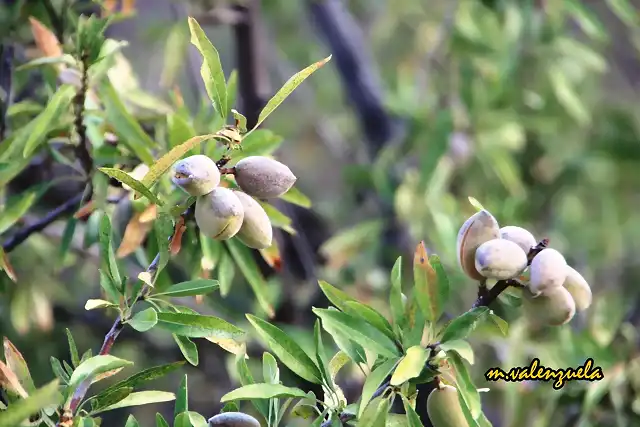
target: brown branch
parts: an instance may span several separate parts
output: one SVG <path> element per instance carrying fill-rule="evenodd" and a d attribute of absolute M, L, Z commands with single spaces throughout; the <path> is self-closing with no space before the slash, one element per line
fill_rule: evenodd
<path fill-rule="evenodd" d="M 10 252 L 26 240 L 33 234 L 42 231 L 49 225 L 64 215 L 74 212 L 79 206 L 83 198 L 83 193 L 79 193 L 50 212 L 41 219 L 34 223 L 19 230 L 10 238 L 4 242 L 3 241 L 2 247 L 5 252 Z"/>

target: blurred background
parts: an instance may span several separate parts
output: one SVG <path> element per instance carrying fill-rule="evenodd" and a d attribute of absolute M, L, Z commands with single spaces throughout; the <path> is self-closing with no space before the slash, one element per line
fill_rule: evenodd
<path fill-rule="evenodd" d="M 109 74 L 128 106 L 153 137 L 162 138 L 175 115 L 177 98 L 191 113 L 192 121 L 184 125 L 205 133 L 209 104 L 200 76 L 201 57 L 190 43 L 186 16 L 196 17 L 218 50 L 227 75 L 238 70 L 238 109 L 253 121 L 264 103 L 293 73 L 331 54 L 333 60 L 301 85 L 265 123 L 275 139 L 284 138 L 275 155 L 298 176 L 297 186 L 313 201 L 310 210 L 282 202 L 278 208 L 289 217 L 296 234 L 279 233 L 280 258 L 274 269 L 260 261 L 276 310 L 275 323 L 311 346 L 312 306 L 327 306 L 316 282 L 323 279 L 388 314 L 389 270 L 400 254 L 408 266 L 419 240 L 443 260 L 455 292 L 447 311 L 450 316 L 466 310 L 476 297 L 476 287 L 457 268 L 455 249 L 457 229 L 475 210 L 467 197 L 475 197 L 504 225 L 526 226 L 539 239 L 547 237 L 588 280 L 594 291 L 594 305 L 562 328 L 535 330 L 519 316 L 517 304 L 506 300 L 493 308 L 511 324 L 508 338 L 477 332 L 471 341 L 475 351 L 475 385 L 492 389 L 482 397 L 487 416 L 496 427 L 640 426 L 640 286 L 640 108 L 640 2 L 629 0 L 272 0 L 222 1 L 123 0 L 102 2 L 118 19 L 107 30 L 108 38 L 127 41 Z M 79 220 L 69 254 L 62 263 L 56 255 L 69 216 L 33 235 L 9 256 L 19 283 L 1 278 L 0 329 L 23 353 L 38 385 L 53 378 L 48 357 L 69 358 L 64 328 L 71 328 L 81 351 L 98 349 L 113 320 L 113 312 L 84 311 L 86 299 L 99 297 L 97 246 L 81 231 L 91 223 Z M 50 10 L 78 13 L 93 10 L 93 2 L 81 2 L 67 10 L 67 1 L 4 1 L 0 14 L 3 42 L 2 84 L 14 68 L 37 56 L 28 16 L 33 16 L 54 30 L 59 27 Z M 218 413 L 220 396 L 238 384 L 230 354 L 202 339 L 198 366 L 188 366 L 191 408 L 207 416 Z M 572 383 L 557 392 L 547 383 L 486 383 L 483 374 L 490 367 L 526 366 L 534 356 L 544 365 L 559 368 L 581 365 L 589 356 L 604 370 L 605 380 L 595 383 Z M 134 361 L 137 369 L 183 359 L 179 349 L 166 333 L 124 331 L 113 354 Z M 260 311 L 250 287 L 238 271 L 228 296 L 183 301 L 200 311 L 214 313 L 246 328 L 244 313 Z M 12 192 L 56 176 L 45 156 L 2 185 Z M 45 73 L 13 73 L 13 102 L 34 97 Z M 15 227 L 33 222 L 74 193 L 67 185 L 49 193 Z M 197 250 L 172 265 L 172 276 L 183 279 L 201 274 Z M 362 380 L 360 370 L 343 371 L 338 379 L 350 401 L 358 398 Z M 153 425 L 154 412 L 173 413 L 171 403 L 133 408 L 142 425 Z M 128 409 L 110 412 L 102 425 L 124 425 Z M 173 392 L 182 376 L 173 374 L 152 387 Z M 140 259 L 131 256 L 126 264 L 133 278 L 142 269 Z M 257 340 L 247 346 L 253 361 L 264 350 Z M 294 386 L 299 379 L 287 372 L 283 383 Z M 11 237 L 13 228 L 2 235 L 4 243 Z M 23 4 L 20 14 L 13 13 L 16 3 Z M 6 66 L 9 46 L 12 66 Z"/>

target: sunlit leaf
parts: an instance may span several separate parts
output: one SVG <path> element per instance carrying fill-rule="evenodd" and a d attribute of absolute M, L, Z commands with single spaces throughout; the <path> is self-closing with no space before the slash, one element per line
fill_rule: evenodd
<path fill-rule="evenodd" d="M 158 326 L 173 333 L 193 338 L 204 338 L 213 336 L 231 339 L 238 338 L 244 335 L 244 331 L 222 319 L 214 316 L 210 316 L 180 313 L 172 313 L 162 312 L 158 314 Z"/>
<path fill-rule="evenodd" d="M 144 184 L 133 177 L 130 174 L 118 169 L 112 168 L 107 168 L 103 167 L 97 169 L 109 176 L 127 185 L 137 192 L 140 193 L 149 199 L 150 201 L 159 206 L 163 206 L 163 202 L 144 185 Z"/>
<path fill-rule="evenodd" d="M 142 391 L 130 393 L 127 397 L 112 405 L 102 409 L 98 412 L 103 413 L 114 409 L 126 407 L 138 406 L 175 400 L 176 397 L 174 393 L 159 391 Z"/>
<path fill-rule="evenodd" d="M 180 297 L 202 295 L 210 293 L 219 288 L 219 284 L 217 280 L 201 279 L 197 279 L 189 281 L 183 282 L 173 285 L 161 292 L 154 294 L 154 296 L 161 296 Z"/>
<path fill-rule="evenodd" d="M 260 113 L 259 117 L 254 129 L 258 127 L 289 95 L 308 77 L 324 65 L 331 59 L 331 55 L 326 58 L 311 65 L 297 73 L 289 79 L 267 103 Z"/>
<path fill-rule="evenodd" d="M 240 387 L 224 395 L 220 400 L 220 401 L 224 403 L 229 401 L 238 400 L 266 399 L 278 397 L 297 397 L 302 398 L 306 397 L 306 393 L 299 389 L 278 384 L 256 383 Z"/>
<path fill-rule="evenodd" d="M 422 371 L 427 361 L 431 351 L 421 346 L 414 346 L 406 350 L 406 355 L 402 358 L 394 372 L 390 382 L 391 386 L 398 386 L 411 379 L 418 377 Z"/>
<path fill-rule="evenodd" d="M 69 382 L 71 390 L 75 388 L 82 382 L 103 373 L 129 365 L 134 364 L 132 362 L 109 355 L 97 355 L 83 362 L 74 370 Z"/>
<path fill-rule="evenodd" d="M 387 360 L 374 369 L 367 377 L 364 383 L 359 404 L 358 414 L 359 418 L 364 412 L 371 399 L 373 398 L 376 391 L 383 383 L 387 377 L 391 374 L 393 370 L 396 366 L 399 360 L 398 358 L 395 358 Z"/>
<path fill-rule="evenodd" d="M 223 119 L 227 117 L 227 88 L 224 73 L 218 52 L 206 35 L 198 23 L 194 18 L 189 17 L 188 21 L 191 34 L 191 42 L 200 52 L 203 57 L 203 63 L 201 69 L 201 74 L 208 94 L 213 103 L 216 110 Z"/>

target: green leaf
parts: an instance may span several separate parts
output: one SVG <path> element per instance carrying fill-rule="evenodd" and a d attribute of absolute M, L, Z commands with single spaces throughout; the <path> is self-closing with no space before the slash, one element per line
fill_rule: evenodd
<path fill-rule="evenodd" d="M 331 54 L 330 56 L 309 66 L 297 73 L 289 79 L 267 103 L 260 113 L 259 117 L 254 129 L 258 127 L 289 95 L 308 77 L 324 65 L 331 59 Z"/>
<path fill-rule="evenodd" d="M 11 403 L 6 410 L 0 412 L 0 425 L 9 427 L 20 425 L 26 419 L 36 414 L 43 409 L 52 405 L 59 405 L 62 395 L 58 391 L 58 381 L 54 380 L 31 394 L 25 399 L 21 399 Z"/>
<path fill-rule="evenodd" d="M 209 293 L 219 288 L 219 284 L 217 280 L 201 279 L 197 279 L 188 281 L 175 284 L 163 291 L 155 294 L 154 296 L 163 296 L 180 297 L 202 295 Z"/>
<path fill-rule="evenodd" d="M 419 416 L 404 395 L 401 395 L 408 423 L 407 424 L 408 427 L 424 427 L 421 421 Z"/>
<path fill-rule="evenodd" d="M 170 239 L 174 232 L 174 227 L 171 215 L 165 212 L 159 212 L 155 221 L 154 222 L 154 227 L 158 248 L 159 260 L 156 275 L 154 276 L 154 280 L 158 277 L 159 273 L 164 270 L 169 261 L 170 257 L 169 246 L 170 248 Z"/>
<path fill-rule="evenodd" d="M 220 318 L 212 316 L 178 313 L 168 313 L 162 312 L 158 314 L 158 326 L 175 334 L 193 338 L 201 338 L 212 337 L 234 339 L 244 335 L 244 331 L 224 320 Z"/>
<path fill-rule="evenodd" d="M 68 384 L 69 378 L 70 380 L 70 375 L 66 373 L 66 372 L 62 366 L 62 365 L 58 359 L 52 356 L 50 358 L 52 369 L 57 378 L 59 378 L 64 384 Z"/>
<path fill-rule="evenodd" d="M 140 193 L 146 197 L 153 203 L 159 206 L 163 206 L 165 204 L 154 194 L 141 182 L 132 177 L 131 175 L 119 169 L 102 167 L 103 168 L 98 168 L 98 170 L 122 183 L 127 185 L 137 192 Z"/>
<path fill-rule="evenodd" d="M 392 269 L 391 276 L 391 286 L 389 299 L 394 325 L 400 325 L 404 323 L 405 319 L 405 311 L 402 299 L 402 257 L 398 257 Z"/>
<path fill-rule="evenodd" d="M 203 63 L 201 69 L 201 74 L 208 94 L 213 103 L 215 108 L 222 118 L 225 119 L 227 115 L 227 90 L 224 73 L 220 60 L 218 52 L 212 44 L 198 23 L 194 18 L 190 17 L 188 19 L 191 36 L 191 42 L 200 52 L 203 57 Z"/>
<path fill-rule="evenodd" d="M 108 393 L 102 393 L 91 400 L 91 406 L 92 408 L 91 413 L 95 413 L 99 412 L 104 409 L 121 401 L 130 395 L 133 391 L 133 387 L 125 387 L 123 388 L 119 388 Z"/>
<path fill-rule="evenodd" d="M 414 262 L 413 266 L 415 290 L 417 294 L 417 298 L 418 304 L 425 318 L 429 322 L 434 323 L 438 320 L 442 313 L 443 307 L 443 299 L 445 291 L 444 285 L 440 284 L 435 270 L 429 260 L 424 242 L 420 242 L 414 254 Z"/>
<path fill-rule="evenodd" d="M 175 162 L 192 149 L 198 146 L 203 142 L 212 139 L 216 136 L 212 134 L 210 135 L 196 136 L 173 148 L 154 163 L 152 159 L 149 164 L 153 163 L 149 170 L 141 182 L 145 187 L 149 188 L 158 181 L 161 176 L 168 171 Z"/>
<path fill-rule="evenodd" d="M 168 423 L 164 417 L 160 413 L 156 413 L 156 427 L 170 427 Z"/>
<path fill-rule="evenodd" d="M 269 347 L 282 362 L 297 375 L 306 380 L 315 384 L 321 384 L 321 374 L 318 368 L 311 359 L 297 343 L 279 328 L 261 319 L 247 313 L 246 317 Z"/>
<path fill-rule="evenodd" d="M 196 412 L 191 411 L 187 411 L 181 413 L 177 415 L 174 421 L 174 427 L 208 427 L 208 424 L 206 420 L 203 416 Z"/>
<path fill-rule="evenodd" d="M 64 265 L 66 260 L 66 256 L 71 245 L 75 232 L 78 221 L 76 218 L 72 217 L 67 220 L 59 248 L 59 265 Z"/>
<path fill-rule="evenodd" d="M 279 370 L 276 359 L 268 352 L 264 352 L 263 355 L 262 368 L 263 366 L 263 378 L 264 382 L 272 384 L 279 384 Z"/>
<path fill-rule="evenodd" d="M 421 346 L 414 346 L 407 349 L 405 356 L 402 358 L 394 372 L 390 382 L 391 386 L 399 386 L 407 381 L 408 381 L 419 376 L 423 369 L 430 355 L 431 351 Z"/>
<path fill-rule="evenodd" d="M 323 327 L 325 323 L 343 330 L 348 336 L 351 339 L 365 348 L 375 352 L 381 356 L 392 357 L 399 355 L 399 351 L 393 340 L 363 320 L 335 310 L 321 309 L 313 309 L 313 312 L 323 321 Z"/>
<path fill-rule="evenodd" d="M 305 195 L 296 187 L 293 187 L 280 197 L 284 201 L 309 209 L 312 205 L 311 200 Z"/>
<path fill-rule="evenodd" d="M 32 206 L 33 206 L 49 187 L 49 185 L 38 185 L 29 189 L 18 195 L 9 198 L 6 202 L 4 209 L 0 214 L 0 235 L 10 228 L 27 213 Z"/>
<path fill-rule="evenodd" d="M 570 79 L 560 67 L 556 66 L 550 66 L 547 71 L 550 82 L 555 96 L 562 107 L 564 107 L 568 115 L 572 117 L 578 124 L 585 125 L 590 119 L 590 113 L 583 101 L 578 94 Z"/>
<path fill-rule="evenodd" d="M 351 340 L 349 336 L 336 325 L 324 323 L 322 326 L 332 337 L 338 347 L 348 355 L 350 359 L 357 363 L 367 363 L 367 359 L 366 354 L 362 346 Z"/>
<path fill-rule="evenodd" d="M 331 380 L 334 381 L 339 371 L 351 360 L 349 356 L 344 351 L 340 350 L 333 356 L 329 363 L 328 370 L 329 368 L 330 376 Z"/>
<path fill-rule="evenodd" d="M 177 113 L 173 113 L 167 116 L 167 135 L 170 149 L 187 140 L 196 136 L 196 132 L 192 125 L 187 120 L 184 116 Z M 199 154 L 198 150 L 193 150 L 190 154 L 194 155 Z"/>
<path fill-rule="evenodd" d="M 269 318 L 274 316 L 275 312 L 269 300 L 269 294 L 267 285 L 255 261 L 249 248 L 240 243 L 236 238 L 225 241 L 227 249 L 254 292 L 260 306 L 266 313 Z"/>
<path fill-rule="evenodd" d="M 473 349 L 470 344 L 466 341 L 462 340 L 453 340 L 443 343 L 439 344 L 440 349 L 446 352 L 454 350 L 462 357 L 471 365 L 475 364 L 474 363 L 474 353 Z"/>
<path fill-rule="evenodd" d="M 103 271 L 107 272 L 113 283 L 113 285 L 120 289 L 122 281 L 120 275 L 117 263 L 113 249 L 111 234 L 111 224 L 108 215 L 104 214 L 100 221 L 99 232 L 101 263 L 101 267 Z"/>
<path fill-rule="evenodd" d="M 119 292 L 118 288 L 111 277 L 104 270 L 100 269 L 98 270 L 100 277 L 100 284 L 103 289 L 110 300 L 110 301 L 115 303 L 119 301 L 120 292 Z"/>
<path fill-rule="evenodd" d="M 174 334 L 172 335 L 185 359 L 193 366 L 197 366 L 199 362 L 199 358 L 198 351 L 196 344 L 187 337 L 182 336 Z"/>
<path fill-rule="evenodd" d="M 52 97 L 46 105 L 45 109 L 33 120 L 33 125 L 28 134 L 23 150 L 23 157 L 27 158 L 44 142 L 50 129 L 55 126 L 61 115 L 68 110 L 76 91 L 74 87 L 70 85 L 62 85 Z"/>
<path fill-rule="evenodd" d="M 134 364 L 132 362 L 109 355 L 97 355 L 83 362 L 74 370 L 69 382 L 69 389 L 75 389 L 82 382 L 86 380 L 95 378 L 97 375 L 129 365 Z"/>
<path fill-rule="evenodd" d="M 229 292 L 235 276 L 235 265 L 231 257 L 226 250 L 222 250 L 221 253 L 218 267 L 217 268 L 218 274 L 218 278 L 220 285 L 220 295 L 223 297 L 227 296 Z"/>
<path fill-rule="evenodd" d="M 65 331 L 67 338 L 70 354 L 72 366 L 77 368 L 80 363 L 80 360 L 78 350 L 75 341 L 71 332 L 70 329 L 66 328 Z"/>
<path fill-rule="evenodd" d="M 188 411 L 188 378 L 185 373 L 179 387 L 174 409 L 174 417 L 177 417 L 180 413 Z"/>
<path fill-rule="evenodd" d="M 114 87 L 107 79 L 103 79 L 103 83 L 99 89 L 99 95 L 100 99 L 104 105 L 104 109 L 106 113 L 106 120 L 113 128 L 115 132 L 119 137 L 119 141 L 128 148 L 142 161 L 147 165 L 151 165 L 154 160 L 150 150 L 157 148 L 157 145 L 144 130 L 138 122 L 127 110 Z M 145 187 L 150 187 L 149 183 L 144 183 Z"/>
<path fill-rule="evenodd" d="M 246 362 L 244 354 L 236 354 L 236 368 L 240 380 L 240 384 L 244 386 L 256 383 L 255 382 Z M 255 399 L 257 400 L 252 400 L 252 404 L 265 419 L 268 419 L 269 410 L 268 401 L 263 399 Z"/>
<path fill-rule="evenodd" d="M 325 354 L 324 345 L 322 339 L 322 331 L 320 322 L 317 318 L 314 325 L 314 330 L 315 354 L 316 364 L 319 368 L 323 381 L 323 383 L 327 385 L 331 388 L 333 388 L 334 382 L 334 378 L 329 371 L 328 366 L 325 360 Z"/>
<path fill-rule="evenodd" d="M 288 397 L 297 397 L 302 398 L 306 397 L 306 393 L 298 388 L 289 387 L 279 384 L 256 383 L 243 386 L 228 393 L 223 396 L 220 401 L 223 403 L 230 401 L 239 400 L 266 399 Z"/>
<path fill-rule="evenodd" d="M 121 388 L 135 388 L 145 383 L 162 377 L 178 369 L 184 365 L 184 361 L 173 362 L 173 363 L 156 366 L 146 369 L 105 389 L 102 393 L 109 393 Z"/>
<path fill-rule="evenodd" d="M 455 374 L 458 392 L 469 409 L 474 419 L 477 419 L 482 411 L 480 397 L 476 387 L 474 385 L 469 372 L 463 360 L 457 352 L 453 350 L 446 352 L 449 362 L 452 366 Z"/>
<path fill-rule="evenodd" d="M 138 422 L 134 416 L 130 414 L 126 422 L 125 427 L 138 427 L 140 426 Z"/>
<path fill-rule="evenodd" d="M 348 309 L 347 313 L 355 317 L 364 319 L 368 323 L 373 326 L 393 340 L 395 340 L 393 330 L 387 319 L 374 309 L 357 301 L 346 301 L 345 305 Z"/>
<path fill-rule="evenodd" d="M 450 290 L 450 285 L 449 280 L 443 265 L 438 255 L 434 255 L 429 256 L 429 261 L 432 267 L 436 272 L 438 295 L 438 300 L 441 307 L 445 307 L 448 302 L 449 298 Z"/>
<path fill-rule="evenodd" d="M 137 313 L 129 320 L 126 323 L 130 325 L 134 329 L 140 332 L 145 332 L 152 328 L 157 324 L 158 320 L 158 315 L 155 309 L 150 307 Z"/>
<path fill-rule="evenodd" d="M 100 413 L 109 411 L 114 409 L 128 407 L 145 405 L 155 403 L 172 401 L 176 399 L 176 394 L 168 392 L 151 390 L 152 391 L 146 391 L 134 392 L 122 400 L 114 404 L 99 411 Z"/>
<path fill-rule="evenodd" d="M 440 340 L 442 343 L 453 340 L 466 339 L 470 333 L 478 327 L 480 323 L 486 321 L 490 310 L 486 307 L 477 307 L 463 314 L 456 318 L 448 324 L 442 333 L 442 336 Z"/>
<path fill-rule="evenodd" d="M 322 291 L 330 302 L 339 309 L 344 312 L 348 312 L 349 308 L 345 303 L 348 301 L 352 301 L 357 302 L 356 300 L 344 292 L 324 281 L 320 280 L 318 283 Z"/>
<path fill-rule="evenodd" d="M 382 385 L 385 380 L 392 372 L 400 359 L 395 359 L 388 359 L 369 373 L 364 383 L 361 395 L 358 412 L 358 417 L 361 417 L 364 411 L 378 388 Z"/>
<path fill-rule="evenodd" d="M 504 337 L 508 336 L 509 326 L 508 322 L 503 319 L 492 311 L 489 314 L 489 319 L 491 324 L 495 325 L 495 327 Z"/>
<path fill-rule="evenodd" d="M 388 398 L 377 397 L 368 404 L 366 409 L 359 418 L 358 425 L 360 427 L 385 427 L 391 403 Z"/>

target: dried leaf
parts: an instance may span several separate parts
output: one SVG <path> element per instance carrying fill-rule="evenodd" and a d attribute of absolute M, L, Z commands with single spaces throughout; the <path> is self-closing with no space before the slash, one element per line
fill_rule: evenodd
<path fill-rule="evenodd" d="M 143 212 L 136 214 L 129 222 L 125 230 L 124 235 L 116 254 L 117 258 L 122 258 L 128 256 L 141 246 L 152 227 L 152 223 L 148 222 L 141 222 L 140 217 L 145 213 Z"/>
<path fill-rule="evenodd" d="M 90 201 L 82 207 L 74 214 L 74 218 L 77 219 L 83 219 L 89 216 L 96 208 L 96 206 L 93 200 L 91 201 Z"/>
<path fill-rule="evenodd" d="M 0 361 L 0 387 L 7 390 L 17 394 L 22 398 L 26 398 L 28 395 L 26 391 L 22 386 L 19 381 L 16 375 L 4 362 Z"/>
<path fill-rule="evenodd" d="M 175 232 L 172 238 L 170 245 L 170 251 L 171 255 L 175 256 L 180 252 L 182 236 L 186 230 L 185 222 L 183 217 L 180 217 L 177 222 L 175 229 Z"/>
<path fill-rule="evenodd" d="M 32 391 L 36 389 L 32 379 L 26 362 L 23 356 L 10 340 L 5 337 L 3 341 L 5 360 L 8 366 L 16 375 L 21 385 L 26 389 Z"/>
<path fill-rule="evenodd" d="M 282 261 L 279 249 L 276 240 L 274 239 L 271 246 L 265 249 L 261 249 L 259 252 L 267 264 L 277 272 L 280 272 L 282 267 Z"/>
<path fill-rule="evenodd" d="M 50 30 L 34 17 L 30 16 L 29 19 L 35 42 L 38 48 L 45 57 L 58 57 L 63 55 L 63 51 L 57 38 Z"/>
<path fill-rule="evenodd" d="M 157 205 L 153 204 L 151 204 L 141 213 L 139 217 L 139 221 L 142 223 L 147 223 L 151 222 L 157 218 L 157 212 L 158 214 Z"/>

